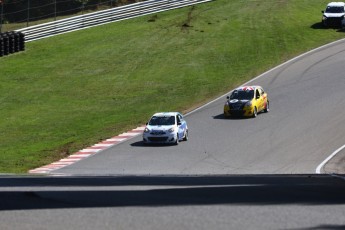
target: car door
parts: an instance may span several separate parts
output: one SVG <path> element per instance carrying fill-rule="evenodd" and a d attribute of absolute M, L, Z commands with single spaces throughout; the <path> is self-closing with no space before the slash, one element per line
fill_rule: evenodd
<path fill-rule="evenodd" d="M 182 139 L 183 138 L 186 126 L 186 124 L 183 118 L 179 113 L 178 115 L 176 115 L 178 129 L 179 139 Z"/>
<path fill-rule="evenodd" d="M 264 104 L 263 91 L 259 88 L 257 88 L 256 91 L 257 105 L 258 111 L 262 111 L 264 108 Z"/>
<path fill-rule="evenodd" d="M 268 104 L 267 100 L 268 102 L 267 94 L 262 88 L 261 90 L 261 95 L 263 96 L 261 96 L 263 100 L 263 108 L 264 110 L 267 106 L 267 102 Z"/>

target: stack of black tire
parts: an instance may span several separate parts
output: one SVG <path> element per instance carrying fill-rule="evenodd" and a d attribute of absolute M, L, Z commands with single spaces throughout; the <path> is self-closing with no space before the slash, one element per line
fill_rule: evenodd
<path fill-rule="evenodd" d="M 1 57 L 17 52 L 26 50 L 25 49 L 25 34 L 21 32 L 11 31 L 8 32 L 0 33 L 0 57 Z"/>

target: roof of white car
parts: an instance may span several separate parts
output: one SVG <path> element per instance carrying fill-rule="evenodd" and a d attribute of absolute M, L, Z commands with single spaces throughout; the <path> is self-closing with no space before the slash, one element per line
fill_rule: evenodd
<path fill-rule="evenodd" d="M 344 8 L 345 4 L 344 2 L 330 2 L 330 4 L 329 2 L 327 6 L 336 6 L 340 7 L 343 6 Z"/>
<path fill-rule="evenodd" d="M 157 112 L 159 113 L 155 113 L 153 116 L 161 117 L 164 116 L 176 116 L 176 115 L 181 113 L 176 112 Z"/>

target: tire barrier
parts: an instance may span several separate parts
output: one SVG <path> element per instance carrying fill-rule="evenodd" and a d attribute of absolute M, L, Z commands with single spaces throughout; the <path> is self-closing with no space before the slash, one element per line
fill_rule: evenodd
<path fill-rule="evenodd" d="M 25 49 L 25 34 L 21 32 L 9 31 L 8 32 L 0 33 L 0 57 L 6 56 L 20 51 L 24 51 Z"/>

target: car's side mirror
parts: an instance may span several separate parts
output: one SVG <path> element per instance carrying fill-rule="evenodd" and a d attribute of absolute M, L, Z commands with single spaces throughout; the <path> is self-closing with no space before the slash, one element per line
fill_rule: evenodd
<path fill-rule="evenodd" d="M 321 13 L 324 13 L 324 10 L 322 10 Z"/>
<path fill-rule="evenodd" d="M 230 97 L 228 96 L 225 98 L 230 99 Z"/>

